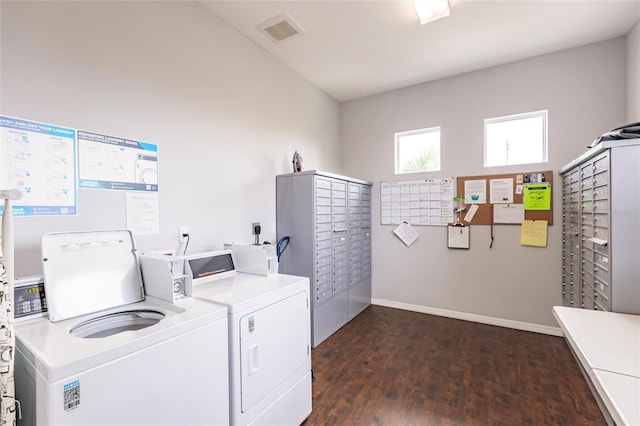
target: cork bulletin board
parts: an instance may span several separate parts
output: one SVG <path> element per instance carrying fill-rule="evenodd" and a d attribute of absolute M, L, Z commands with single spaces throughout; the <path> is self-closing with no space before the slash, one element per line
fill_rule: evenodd
<path fill-rule="evenodd" d="M 484 187 L 485 192 L 484 197 L 480 193 L 477 204 L 465 198 L 465 205 L 467 213 L 472 205 L 476 204 L 478 208 L 471 222 L 464 222 L 471 225 L 480 224 L 488 225 L 493 223 L 494 205 L 491 201 L 490 189 L 493 183 L 508 184 L 510 178 L 513 180 L 512 187 L 512 204 L 516 205 L 520 205 L 524 203 L 523 189 L 525 185 L 550 185 L 551 191 L 553 191 L 553 171 L 546 171 L 542 172 L 531 172 L 457 177 L 457 194 L 461 196 L 465 196 L 465 188 L 475 185 L 478 189 Z M 553 224 L 553 206 L 551 201 L 548 210 L 524 210 L 524 220 L 546 220 L 549 226 Z M 552 201 L 552 193 L 549 195 Z M 502 186 L 508 188 L 507 184 Z"/>

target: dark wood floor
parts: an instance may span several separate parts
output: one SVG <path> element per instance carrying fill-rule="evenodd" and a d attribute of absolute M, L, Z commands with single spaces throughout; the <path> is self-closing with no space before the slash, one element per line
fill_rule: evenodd
<path fill-rule="evenodd" d="M 313 386 L 313 411 L 303 426 L 327 425 L 606 425 L 605 421 L 564 340 L 557 337 L 377 306 L 371 306 L 312 351 L 312 362 L 315 379 Z"/>

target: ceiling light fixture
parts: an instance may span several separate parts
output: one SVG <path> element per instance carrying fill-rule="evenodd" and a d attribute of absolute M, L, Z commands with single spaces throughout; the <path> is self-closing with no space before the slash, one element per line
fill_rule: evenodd
<path fill-rule="evenodd" d="M 421 26 L 429 22 L 449 16 L 450 10 L 448 0 L 413 0 L 414 6 L 418 14 Z"/>

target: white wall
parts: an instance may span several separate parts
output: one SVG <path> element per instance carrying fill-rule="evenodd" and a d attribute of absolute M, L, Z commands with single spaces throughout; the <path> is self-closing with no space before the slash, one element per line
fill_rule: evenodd
<path fill-rule="evenodd" d="M 159 144 L 160 163 L 160 235 L 136 238 L 141 251 L 177 247 L 178 226 L 188 225 L 191 236 L 189 252 L 220 249 L 225 241 L 251 242 L 251 222 L 262 222 L 264 239 L 274 240 L 270 224 L 275 221 L 275 174 L 291 171 L 291 158 L 295 148 L 302 154 L 306 167 L 340 172 L 338 103 L 281 64 L 196 2 L 1 2 L 1 114 Z M 16 273 L 22 275 L 40 272 L 39 239 L 44 232 L 118 228 L 126 227 L 124 192 L 78 190 L 79 216 L 68 218 L 16 218 Z"/>
<path fill-rule="evenodd" d="M 624 37 L 604 42 L 423 84 L 341 104 L 343 169 L 346 175 L 373 181 L 372 206 L 373 298 L 388 302 L 440 309 L 555 327 L 551 307 L 561 303 L 561 193 L 557 171 L 583 152 L 595 137 L 625 122 L 626 43 Z M 454 251 L 446 249 L 446 229 L 442 227 L 416 226 L 421 237 L 408 249 L 392 233 L 393 226 L 380 226 L 379 181 L 423 179 L 429 177 L 480 175 L 543 170 L 555 170 L 553 191 L 554 225 L 549 228 L 547 249 L 519 246 L 519 226 L 495 226 L 493 249 L 489 249 L 489 226 L 471 226 L 471 249 Z M 541 164 L 483 169 L 483 118 L 549 109 L 549 163 Z M 394 132 L 429 127 L 441 126 L 442 171 L 437 173 L 394 176 Z"/>
<path fill-rule="evenodd" d="M 640 122 L 640 19 L 632 29 L 627 36 L 627 119 L 627 123 Z"/>

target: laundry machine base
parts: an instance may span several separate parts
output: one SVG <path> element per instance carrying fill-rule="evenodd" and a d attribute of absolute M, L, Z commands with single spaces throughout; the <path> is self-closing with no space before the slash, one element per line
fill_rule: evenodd
<path fill-rule="evenodd" d="M 18 426 L 81 425 L 174 425 L 178 424 L 201 425 L 225 425 L 229 423 L 228 390 L 228 355 L 226 345 L 219 344 L 226 341 L 228 325 L 225 319 L 171 337 L 166 340 L 130 353 L 126 356 L 52 381 L 47 380 L 32 362 L 33 356 L 17 341 L 15 377 L 17 397 L 21 404 L 22 419 L 18 421 Z M 49 321 L 45 318 L 36 321 Z"/>
<path fill-rule="evenodd" d="M 276 400 L 272 404 L 271 406 L 253 419 L 251 424 L 260 425 L 268 425 L 287 424 L 294 425 L 301 424 L 310 414 L 312 410 L 312 397 L 311 372 L 309 371 Z"/>

